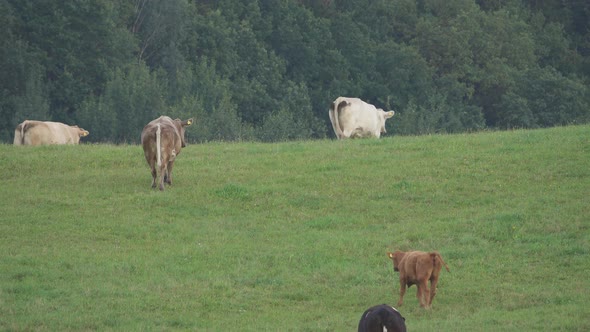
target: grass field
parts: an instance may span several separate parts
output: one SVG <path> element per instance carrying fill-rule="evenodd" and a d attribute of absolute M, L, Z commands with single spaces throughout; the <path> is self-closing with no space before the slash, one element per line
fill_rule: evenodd
<path fill-rule="evenodd" d="M 151 177 L 140 146 L 95 145 L 32 147 L 0 146 L 0 330 L 64 331 L 68 330 L 315 331 L 355 331 L 361 314 L 369 306 L 386 303 L 396 306 L 399 293 L 398 277 L 385 253 L 389 250 L 439 250 L 452 272 L 442 271 L 437 296 L 430 311 L 419 308 L 415 286 L 408 290 L 401 310 L 411 331 L 590 331 L 590 125 L 540 130 L 338 141 L 332 140 L 277 143 L 213 143 L 187 146 L 177 158 L 172 186 L 161 192 L 150 189 Z"/>

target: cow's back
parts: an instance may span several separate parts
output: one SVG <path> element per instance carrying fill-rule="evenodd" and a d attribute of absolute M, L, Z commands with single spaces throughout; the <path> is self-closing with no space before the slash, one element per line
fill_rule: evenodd
<path fill-rule="evenodd" d="M 433 263 L 433 276 L 438 277 L 443 266 L 450 272 L 449 268 L 448 267 L 439 253 L 435 251 L 436 252 L 431 252 L 429 253 L 430 259 Z"/>
<path fill-rule="evenodd" d="M 374 133 L 379 131 L 379 121 L 376 107 L 365 102 L 358 98 L 342 97 L 338 97 L 334 102 L 333 107 L 335 111 L 334 117 L 337 117 L 337 123 L 341 132 L 349 133 L 350 137 L 365 137 L 374 136 Z"/>
<path fill-rule="evenodd" d="M 361 317 L 358 327 L 358 332 L 381 332 L 385 331 L 392 332 L 406 332 L 405 318 L 400 314 L 398 310 L 386 304 L 374 306 L 365 311 Z"/>
<path fill-rule="evenodd" d="M 141 136 L 142 145 L 144 152 L 145 158 L 149 165 L 152 173 L 152 187 L 155 188 L 157 184 L 156 181 L 159 172 L 160 181 L 159 186 L 160 190 L 164 190 L 164 183 L 172 184 L 172 170 L 174 163 L 176 157 L 184 146 L 184 127 L 192 124 L 192 119 L 182 121 L 178 119 L 174 120 L 166 116 L 162 116 L 157 119 L 151 121 L 143 128 Z"/>
<path fill-rule="evenodd" d="M 428 266 L 429 261 L 430 263 L 430 268 L 432 268 L 432 263 L 429 254 L 425 252 L 419 251 L 410 251 L 405 254 L 400 263 L 401 266 L 403 266 L 403 272 L 405 272 L 407 276 L 414 278 L 419 278 L 420 274 L 424 273 L 424 269 Z"/>
<path fill-rule="evenodd" d="M 156 157 L 156 134 L 159 122 L 160 122 L 160 118 L 158 118 L 149 122 L 142 131 L 141 136 L 142 147 L 143 147 L 145 157 L 149 164 L 155 163 Z"/>
<path fill-rule="evenodd" d="M 371 121 L 367 121 L 371 116 L 371 108 L 376 109 L 371 105 L 366 103 L 358 98 L 339 97 L 335 103 L 338 108 L 338 112 L 337 112 L 342 129 L 343 128 L 352 128 L 360 126 L 365 126 Z M 346 104 L 342 104 L 342 102 L 346 102 Z"/>
<path fill-rule="evenodd" d="M 180 149 L 180 134 L 173 120 L 166 116 L 162 116 L 154 120 L 153 120 L 146 125 L 143 130 L 141 136 L 142 145 L 144 146 L 144 150 L 151 148 L 152 145 L 155 145 L 156 135 L 158 124 L 162 135 L 161 139 L 165 141 L 164 144 L 168 144 L 172 142 L 178 153 Z"/>
<path fill-rule="evenodd" d="M 27 120 L 20 124 L 19 124 L 15 130 L 15 134 L 14 145 L 30 145 L 35 146 L 42 145 L 65 144 L 78 144 L 80 140 L 80 129 L 77 127 L 72 127 L 63 123 L 44 121 Z"/>
<path fill-rule="evenodd" d="M 165 116 L 160 123 L 161 128 L 162 132 L 162 138 L 166 143 L 166 144 L 174 149 L 177 155 L 180 152 L 181 148 L 181 134 L 175 122 L 170 118 Z"/>
<path fill-rule="evenodd" d="M 51 143 L 46 144 L 79 144 L 80 137 L 76 128 L 62 123 L 54 122 L 45 122 L 48 127 L 49 127 L 52 134 L 50 139 Z"/>
<path fill-rule="evenodd" d="M 157 127 L 157 120 L 159 119 L 157 119 L 150 122 L 145 126 L 144 127 L 141 134 L 141 140 L 144 150 L 144 151 L 149 148 L 153 145 L 155 145 L 155 138 Z"/>
<path fill-rule="evenodd" d="M 151 165 L 158 162 L 157 150 L 158 148 L 156 135 L 159 128 L 160 132 L 160 145 L 161 153 L 166 156 L 174 157 L 179 154 L 182 147 L 181 135 L 172 119 L 166 116 L 162 116 L 149 122 L 144 128 L 141 135 L 141 141 L 147 163 Z"/>
<path fill-rule="evenodd" d="M 54 144 L 52 139 L 53 135 L 52 127 L 48 126 L 46 122 L 30 120 L 29 121 L 25 121 L 19 125 L 15 131 L 15 145 L 17 142 L 17 132 L 18 130 L 18 137 L 21 143 L 16 145 L 30 145 L 35 146 L 49 144 Z"/>

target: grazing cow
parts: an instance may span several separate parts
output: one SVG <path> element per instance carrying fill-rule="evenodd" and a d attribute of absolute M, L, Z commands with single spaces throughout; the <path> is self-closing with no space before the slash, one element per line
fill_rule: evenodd
<path fill-rule="evenodd" d="M 164 191 L 164 183 L 172 184 L 172 171 L 175 159 L 180 152 L 182 148 L 186 146 L 184 137 L 185 131 L 185 127 L 191 125 L 193 120 L 192 118 L 185 121 L 177 119 L 173 120 L 167 116 L 162 116 L 146 124 L 141 135 L 141 140 L 144 152 L 145 158 L 151 169 L 152 177 L 152 188 L 156 187 L 157 170 L 156 164 L 159 170 L 159 189 Z"/>
<path fill-rule="evenodd" d="M 329 115 L 335 134 L 338 139 L 349 138 L 380 137 L 381 133 L 386 133 L 385 124 L 386 120 L 394 116 L 394 111 L 385 112 L 381 109 L 377 109 L 374 105 L 369 104 L 357 98 L 338 97 L 330 106 Z"/>
<path fill-rule="evenodd" d="M 386 253 L 391 260 L 392 258 L 394 271 L 399 271 L 400 275 L 400 297 L 397 306 L 401 306 L 403 302 L 403 297 L 406 290 L 406 286 L 409 287 L 415 284 L 417 287 L 417 297 L 422 307 L 426 308 L 430 308 L 433 299 L 436 294 L 436 289 L 442 264 L 450 272 L 449 268 L 443 260 L 441 255 L 437 252 L 408 251 L 410 252 L 396 251 Z M 430 279 L 430 292 L 428 289 L 428 282 Z"/>
<path fill-rule="evenodd" d="M 77 126 L 71 126 L 61 123 L 55 122 L 28 120 L 26 120 L 18 125 L 15 130 L 14 145 L 31 145 L 35 146 L 42 145 L 48 145 L 79 144 L 80 138 L 89 135 L 89 132 Z"/>
<path fill-rule="evenodd" d="M 385 331 L 390 332 L 406 332 L 405 318 L 394 308 L 385 304 L 374 306 L 366 310 L 361 317 L 358 327 L 358 332 L 381 332 Z"/>

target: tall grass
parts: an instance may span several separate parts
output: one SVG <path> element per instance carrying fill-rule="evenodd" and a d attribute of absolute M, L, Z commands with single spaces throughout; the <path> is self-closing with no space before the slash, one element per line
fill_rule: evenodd
<path fill-rule="evenodd" d="M 590 126 L 578 126 L 542 130 L 414 137 L 389 137 L 378 140 L 318 141 L 275 143 L 213 143 L 187 146 L 177 158 L 172 186 L 161 192 L 150 189 L 151 177 L 140 146 L 81 145 L 77 146 L 21 147 L 0 144 L 0 330 L 186 330 L 215 331 L 231 330 L 354 331 L 363 310 L 379 303 L 397 304 L 400 285 L 385 251 L 391 250 L 439 250 L 452 271 L 442 273 L 437 296 L 430 311 L 419 308 L 414 286 L 407 293 L 401 310 L 410 331 L 516 331 L 541 330 L 590 331 L 590 229 Z"/>

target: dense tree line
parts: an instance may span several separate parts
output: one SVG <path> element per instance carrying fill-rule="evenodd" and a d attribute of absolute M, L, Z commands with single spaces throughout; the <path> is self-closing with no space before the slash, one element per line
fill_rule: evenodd
<path fill-rule="evenodd" d="M 487 128 L 532 128 L 590 122 L 590 3 L 585 0 L 160 0 L 119 1 L 115 0 L 0 0 L 0 141 L 11 142 L 15 126 L 25 119 L 51 120 L 80 125 L 91 132 L 90 142 L 137 142 L 143 126 L 161 113 L 180 118 L 196 117 L 196 123 L 187 133 L 189 141 L 228 140 L 257 140 L 268 141 L 333 137 L 326 110 L 337 96 L 359 97 L 387 110 L 396 110 L 396 116 L 386 124 L 391 134 L 416 134 L 472 131 Z"/>

